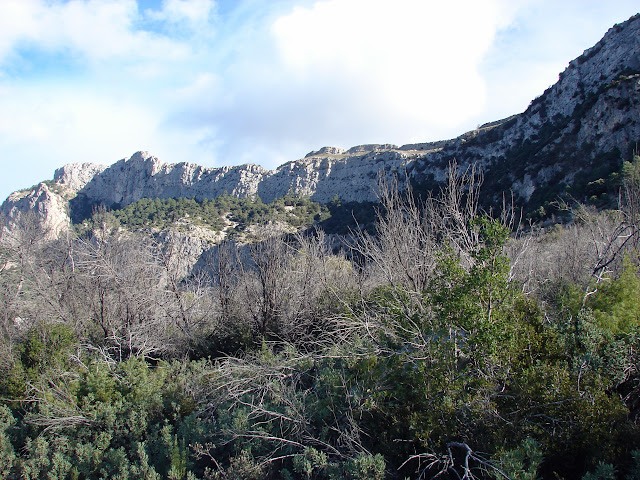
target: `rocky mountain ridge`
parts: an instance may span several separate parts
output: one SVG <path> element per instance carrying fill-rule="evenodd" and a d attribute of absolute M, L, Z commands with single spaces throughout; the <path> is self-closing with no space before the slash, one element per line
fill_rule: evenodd
<path fill-rule="evenodd" d="M 54 182 L 86 197 L 89 201 L 123 206 L 143 198 L 176 198 L 180 197 L 201 199 L 216 197 L 224 193 L 240 198 L 258 196 L 267 203 L 288 193 L 310 197 L 315 201 L 326 203 L 337 193 L 344 201 L 361 201 L 375 199 L 375 192 L 372 187 L 379 171 L 391 172 L 407 166 L 421 156 L 423 152 L 403 150 L 394 146 L 367 145 L 353 148 L 346 152 L 332 147 L 326 147 L 299 160 L 288 162 L 274 170 L 268 170 L 258 165 L 250 164 L 209 168 L 192 163 L 167 164 L 147 152 L 141 151 L 108 167 L 91 164 L 69 164 L 55 171 Z"/>
<path fill-rule="evenodd" d="M 77 204 L 123 206 L 143 198 L 213 198 L 225 193 L 242 198 L 257 196 L 266 203 L 288 194 L 308 196 L 314 201 L 326 203 L 337 195 L 342 201 L 370 201 L 376 199 L 376 184 L 379 173 L 398 174 L 402 183 L 410 180 L 418 184 L 435 185 L 445 178 L 449 162 L 455 159 L 462 166 L 476 163 L 484 170 L 486 195 L 497 200 L 504 192 L 513 191 L 517 203 L 532 207 L 564 190 L 570 189 L 615 170 L 629 158 L 640 137 L 640 14 L 611 28 L 599 42 L 570 63 L 554 85 L 533 101 L 525 112 L 481 126 L 454 139 L 428 143 L 399 146 L 388 144 L 359 146 L 344 150 L 334 147 L 325 147 L 271 170 L 253 164 L 209 168 L 190 163 L 166 164 L 146 152 L 138 152 L 109 166 L 88 163 L 67 165 L 55 171 L 53 183 L 41 183 L 30 191 L 17 192 L 9 196 L 0 209 L 10 225 L 26 211 L 37 211 L 42 222 L 57 233 L 69 225 L 70 199 Z"/>

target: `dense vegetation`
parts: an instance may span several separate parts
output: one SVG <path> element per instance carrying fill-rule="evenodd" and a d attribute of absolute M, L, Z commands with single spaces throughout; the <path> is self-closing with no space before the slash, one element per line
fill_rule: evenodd
<path fill-rule="evenodd" d="M 113 228 L 123 228 L 133 231 L 151 227 L 161 229 L 172 227 L 180 228 L 189 225 L 204 226 L 216 232 L 223 232 L 232 236 L 246 231 L 249 226 L 270 223 L 279 223 L 295 229 L 317 226 L 327 233 L 348 234 L 353 228 L 363 228 L 373 231 L 376 215 L 377 202 L 342 202 L 337 196 L 325 205 L 312 201 L 309 197 L 285 196 L 267 204 L 263 203 L 259 198 L 236 198 L 226 194 L 213 199 L 196 200 L 183 198 L 173 199 L 141 199 L 122 208 L 106 208 L 102 206 L 94 206 L 90 217 L 75 216 L 76 233 L 83 235 L 94 230 L 100 224 L 106 222 Z"/>
<path fill-rule="evenodd" d="M 197 200 L 184 198 L 154 199 L 144 198 L 122 208 L 108 209 L 96 209 L 103 215 L 97 216 L 98 222 L 104 221 L 104 215 L 108 213 L 109 221 L 113 226 L 121 226 L 133 230 L 145 227 L 165 228 L 186 223 L 205 226 L 219 232 L 230 225 L 237 229 L 242 229 L 249 225 L 277 222 L 285 223 L 293 227 L 321 222 L 330 216 L 328 208 L 312 201 L 307 197 L 285 196 L 265 205 L 258 197 L 250 199 L 233 197 L 225 194 L 214 199 Z M 79 233 L 94 230 L 96 217 L 77 221 Z"/>
<path fill-rule="evenodd" d="M 378 479 L 431 478 L 456 479 L 640 479 L 640 293 L 639 264 L 640 160 L 625 165 L 620 209 L 603 212 L 576 205 L 571 225 L 519 232 L 509 212 L 495 220 L 478 209 L 478 185 L 474 174 L 451 171 L 449 183 L 439 196 L 416 200 L 411 194 L 399 195 L 392 185 L 384 185 L 375 232 L 353 231 L 340 254 L 332 252 L 322 231 L 284 237 L 264 227 L 259 240 L 246 245 L 224 242 L 204 261 L 186 267 L 181 244 L 154 243 L 149 237 L 119 228 L 111 221 L 159 225 L 185 215 L 211 225 L 227 209 L 189 200 L 146 201 L 111 214 L 99 211 L 87 231 L 50 242 L 26 216 L 21 229 L 3 237 L 0 252 L 0 327 L 0 477 L 34 479 Z"/>

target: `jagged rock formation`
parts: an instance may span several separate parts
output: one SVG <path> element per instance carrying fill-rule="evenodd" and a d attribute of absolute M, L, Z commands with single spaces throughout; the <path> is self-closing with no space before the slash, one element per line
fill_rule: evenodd
<path fill-rule="evenodd" d="M 126 205 L 142 198 L 212 198 L 225 193 L 239 197 L 247 197 L 255 194 L 259 183 L 269 171 L 257 165 L 244 165 L 237 167 L 207 168 L 191 163 L 167 164 L 152 156 L 147 152 L 138 152 L 127 159 L 123 159 L 98 173 L 77 192 L 82 195 L 89 201 L 109 205 Z M 69 177 L 66 166 L 57 170 L 53 180 L 68 187 L 64 180 Z"/>
<path fill-rule="evenodd" d="M 313 151 L 309 153 L 305 156 L 305 158 L 317 156 L 322 155 L 341 155 L 345 153 L 345 150 L 335 147 L 326 146 L 316 151 Z"/>
<path fill-rule="evenodd" d="M 485 172 L 485 190 L 495 201 L 506 191 L 514 191 L 517 203 L 532 205 L 573 186 L 614 170 L 631 157 L 631 151 L 640 139 L 640 14 L 610 29 L 600 42 L 576 59 L 560 74 L 558 82 L 533 101 L 524 113 L 488 123 L 455 139 L 400 146 L 385 144 L 362 145 L 345 150 L 334 147 L 324 147 L 307 155 L 302 159 L 286 163 L 273 171 L 251 164 L 232 167 L 208 168 L 191 163 L 166 164 L 145 152 L 139 152 L 108 167 L 88 163 L 66 165 L 55 172 L 54 181 L 62 195 L 41 184 L 31 192 L 10 195 L 0 210 L 11 219 L 16 219 L 22 211 L 37 209 L 42 213 L 44 222 L 56 229 L 68 222 L 66 200 L 75 195 L 75 203 L 116 205 L 123 206 L 143 198 L 212 198 L 225 193 L 238 197 L 259 196 L 265 203 L 289 193 L 307 195 L 317 202 L 327 202 L 337 195 L 344 201 L 375 200 L 378 173 L 398 173 L 402 182 L 410 179 L 430 186 L 444 179 L 449 162 L 455 159 L 462 166 L 477 162 Z"/>
<path fill-rule="evenodd" d="M 56 170 L 54 174 L 54 181 L 60 184 L 64 185 L 73 190 L 78 191 L 82 189 L 99 174 L 109 167 L 102 165 L 90 163 L 70 163 L 61 168 Z"/>
<path fill-rule="evenodd" d="M 250 164 L 232 167 L 209 168 L 190 163 L 166 164 L 146 152 L 139 152 L 106 168 L 89 164 L 73 164 L 62 167 L 55 172 L 54 181 L 67 188 L 74 190 L 91 202 L 123 206 L 143 198 L 213 198 L 225 193 L 242 198 L 258 195 L 266 203 L 289 193 L 308 195 L 317 202 L 327 202 L 336 194 L 346 201 L 375 200 L 375 181 L 379 171 L 392 172 L 404 167 L 417 158 L 419 154 L 408 151 L 391 150 L 385 146 L 361 146 L 350 149 L 351 153 L 335 153 L 341 150 L 328 147 L 308 155 L 303 159 L 286 163 L 274 171 Z"/>
<path fill-rule="evenodd" d="M 37 185 L 31 190 L 25 190 L 12 193 L 0 207 L 0 214 L 5 220 L 1 226 L 0 235 L 5 232 L 10 231 L 19 223 L 27 223 L 29 228 L 38 228 L 48 238 L 56 238 L 67 229 L 70 223 L 68 201 L 68 197 L 59 188 L 52 188 L 43 182 Z"/>

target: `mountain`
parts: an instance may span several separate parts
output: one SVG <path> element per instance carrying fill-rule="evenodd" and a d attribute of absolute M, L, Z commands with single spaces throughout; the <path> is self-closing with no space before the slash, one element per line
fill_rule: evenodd
<path fill-rule="evenodd" d="M 611 28 L 599 42 L 570 63 L 557 82 L 531 103 L 525 112 L 483 125 L 454 139 L 436 142 L 398 146 L 388 144 L 357 146 L 345 151 L 334 147 L 326 147 L 272 170 L 249 164 L 231 167 L 207 168 L 191 163 L 166 164 L 146 152 L 138 152 L 109 166 L 88 163 L 67 165 L 57 170 L 53 180 L 10 195 L 0 208 L 9 228 L 27 211 L 36 212 L 36 218 L 55 235 L 65 229 L 71 217 L 79 219 L 98 204 L 114 207 L 122 207 L 143 198 L 215 198 L 224 193 L 240 198 L 258 197 L 265 203 L 288 194 L 311 197 L 316 202 L 327 203 L 336 196 L 346 202 L 375 201 L 377 179 L 380 172 L 399 175 L 401 186 L 410 181 L 419 188 L 432 189 L 444 180 L 449 163 L 455 159 L 463 167 L 475 163 L 483 169 L 485 204 L 499 202 L 503 195 L 512 192 L 516 203 L 531 211 L 552 201 L 560 194 L 568 193 L 579 199 L 606 194 L 606 182 L 621 166 L 623 161 L 630 160 L 640 138 L 640 14 Z"/>

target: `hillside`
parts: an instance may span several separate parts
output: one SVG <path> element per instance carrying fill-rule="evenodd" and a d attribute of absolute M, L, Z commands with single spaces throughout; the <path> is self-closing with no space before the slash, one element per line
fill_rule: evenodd
<path fill-rule="evenodd" d="M 328 146 L 272 171 L 249 165 L 211 170 L 191 164 L 166 165 L 142 151 L 109 167 L 90 164 L 63 166 L 51 180 L 12 195 L 3 205 L 0 262 L 0 479 L 97 480 L 107 478 L 126 480 L 640 480 L 640 154 L 627 155 L 638 135 L 638 16 L 609 31 L 601 43 L 570 64 L 560 80 L 520 115 L 488 124 L 453 140 L 410 146 L 366 145 L 344 151 Z M 549 215 L 559 194 L 587 201 L 568 206 L 573 221 L 522 225 L 517 210 L 493 212 L 482 207 L 498 202 L 506 187 L 538 219 Z M 343 236 L 325 232 L 346 227 L 353 216 L 369 219 Z M 377 182 L 378 170 L 396 175 L 399 181 Z M 409 180 L 415 189 L 402 191 Z"/>
<path fill-rule="evenodd" d="M 130 208 L 153 210 L 152 220 L 174 213 L 187 218 L 195 212 L 218 212 L 219 203 L 190 200 L 140 200 L 117 212 L 97 211 L 90 231 L 49 239 L 27 221 L 0 238 L 0 464 L 0 476 L 9 480 L 34 479 L 317 480 L 472 480 L 627 480 L 640 478 L 640 219 L 640 156 L 624 166 L 621 210 L 600 212 L 587 208 L 575 209 L 576 222 L 544 230 L 511 233 L 509 219 L 494 219 L 478 210 L 477 177 L 453 171 L 442 193 L 423 202 L 384 189 L 374 237 L 364 232 L 352 234 L 343 251 L 335 251 L 322 231 L 285 235 L 269 224 L 253 230 L 253 242 L 240 243 L 228 238 L 209 251 L 191 231 L 167 229 L 154 233 L 111 227 Z M 236 215 L 251 211 L 228 196 L 221 198 Z"/>
<path fill-rule="evenodd" d="M 516 202 L 529 212 L 549 206 L 560 194 L 569 194 L 578 199 L 607 203 L 612 175 L 620 169 L 622 161 L 630 161 L 640 135 L 640 15 L 635 17 L 611 28 L 597 44 L 569 63 L 557 82 L 532 102 L 526 111 L 503 120 L 491 122 L 451 140 L 400 146 L 386 144 L 357 146 L 345 151 L 334 147 L 326 147 L 283 165 L 272 171 L 250 164 L 232 167 L 208 168 L 191 163 L 167 164 L 145 152 L 138 152 L 109 166 L 87 163 L 66 165 L 56 171 L 53 180 L 10 195 L 0 209 L 11 221 L 27 210 L 37 211 L 42 221 L 57 233 L 65 228 L 71 217 L 77 221 L 89 215 L 95 205 L 102 204 L 109 208 L 120 208 L 142 199 L 192 198 L 200 201 L 215 198 L 225 193 L 238 198 L 259 198 L 266 203 L 289 194 L 326 204 L 337 196 L 343 202 L 375 201 L 378 174 L 399 174 L 402 183 L 408 179 L 420 188 L 431 189 L 443 182 L 449 163 L 455 159 L 461 167 L 476 163 L 483 169 L 485 179 L 483 204 L 500 203 L 502 196 L 514 193 Z"/>

